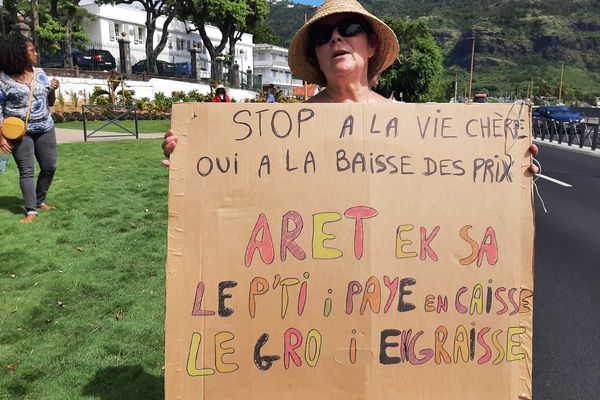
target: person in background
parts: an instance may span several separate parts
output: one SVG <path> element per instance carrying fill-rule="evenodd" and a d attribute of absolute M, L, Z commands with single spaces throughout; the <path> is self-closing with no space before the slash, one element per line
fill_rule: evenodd
<path fill-rule="evenodd" d="M 308 100 L 309 103 L 391 103 L 395 101 L 384 97 L 372 90 L 372 86 L 382 72 L 392 65 L 399 53 L 400 47 L 394 31 L 382 21 L 364 9 L 357 0 L 328 0 L 317 9 L 313 17 L 299 29 L 292 40 L 288 53 L 290 67 L 294 75 L 303 80 L 323 86 L 327 88 Z M 167 158 L 177 146 L 177 135 L 170 129 L 165 135 L 162 147 Z M 530 152 L 537 155 L 537 147 L 533 145 Z M 538 168 L 531 164 L 530 170 L 535 173 Z M 169 160 L 163 160 L 162 164 L 169 167 Z"/>
<path fill-rule="evenodd" d="M 276 90 L 274 85 L 272 83 L 269 87 L 269 89 L 266 96 L 266 102 L 269 103 L 276 103 Z"/>
<path fill-rule="evenodd" d="M 55 79 L 50 80 L 41 68 L 34 68 L 38 61 L 38 55 L 31 39 L 18 34 L 12 34 L 0 42 L 0 126 L 6 117 L 17 117 L 25 121 L 32 87 L 33 91 L 29 117 L 25 135 L 19 139 L 9 140 L 0 133 L 0 151 L 12 154 L 18 167 L 20 187 L 24 201 L 26 216 L 19 221 L 30 224 L 38 215 L 38 210 L 47 210 L 56 208 L 45 203 L 47 194 L 55 174 L 57 159 L 57 149 L 55 131 L 50 109 L 56 99 L 55 93 L 59 86 L 59 81 Z M 40 169 L 36 185 L 34 181 L 35 160 L 37 160 Z"/>
<path fill-rule="evenodd" d="M 214 96 L 212 101 L 215 102 L 231 102 L 230 98 L 229 97 L 226 92 L 226 90 L 224 86 L 220 84 L 221 85 L 218 85 L 215 92 L 215 96 Z"/>

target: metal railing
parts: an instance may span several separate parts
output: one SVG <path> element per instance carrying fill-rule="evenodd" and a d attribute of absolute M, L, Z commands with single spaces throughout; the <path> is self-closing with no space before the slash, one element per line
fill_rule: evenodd
<path fill-rule="evenodd" d="M 137 107 L 133 106 L 99 105 L 82 105 L 84 142 L 86 142 L 90 139 L 95 138 L 113 138 L 134 136 L 137 140 L 139 138 L 138 123 Z M 87 125 L 88 121 L 88 113 L 94 113 L 96 112 L 105 113 L 104 124 L 98 128 L 88 133 Z M 121 133 L 103 133 L 101 129 L 110 125 L 116 125 L 125 131 Z M 133 114 L 134 126 L 134 131 L 132 131 L 120 123 L 123 120 L 129 120 Z M 94 134 L 99 133 L 98 136 Z"/>
<path fill-rule="evenodd" d="M 547 139 L 550 142 L 556 141 L 558 144 L 565 142 L 570 146 L 574 144 L 582 148 L 588 145 L 594 152 L 597 148 L 600 137 L 600 124 L 596 122 L 560 122 L 555 120 L 533 117 L 532 126 L 534 138 L 539 138 L 543 141 Z"/>

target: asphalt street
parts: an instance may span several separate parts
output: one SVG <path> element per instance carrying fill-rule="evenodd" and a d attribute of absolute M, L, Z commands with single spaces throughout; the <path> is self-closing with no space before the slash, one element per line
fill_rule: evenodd
<path fill-rule="evenodd" d="M 542 174 L 573 186 L 569 187 L 544 179 L 537 179 L 536 185 L 549 213 L 544 212 L 541 201 L 536 197 L 535 277 L 533 382 L 533 399 L 538 400 L 563 400 L 567 399 L 590 400 L 600 400 L 600 151 L 594 156 L 539 144 Z"/>

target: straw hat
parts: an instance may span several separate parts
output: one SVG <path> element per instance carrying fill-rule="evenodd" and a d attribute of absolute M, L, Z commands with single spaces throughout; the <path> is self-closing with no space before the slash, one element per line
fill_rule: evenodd
<path fill-rule="evenodd" d="M 327 0 L 317 10 L 314 16 L 298 30 L 291 42 L 288 54 L 290 67 L 293 73 L 304 80 L 324 85 L 327 81 L 315 62 L 307 53 L 310 44 L 309 33 L 312 26 L 318 21 L 330 15 L 342 13 L 352 13 L 362 15 L 370 24 L 378 39 L 378 47 L 375 54 L 369 61 L 369 72 L 373 74 L 381 73 L 392 64 L 401 50 L 396 36 L 393 30 L 379 19 L 368 12 L 355 0 Z"/>

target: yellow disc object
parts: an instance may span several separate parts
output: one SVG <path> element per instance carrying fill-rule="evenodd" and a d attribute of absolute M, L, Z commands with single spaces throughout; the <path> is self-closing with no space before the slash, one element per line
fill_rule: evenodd
<path fill-rule="evenodd" d="M 24 121 L 18 118 L 14 117 L 8 117 L 3 120 L 1 128 L 3 136 L 10 140 L 19 139 L 25 134 L 25 125 Z"/>

